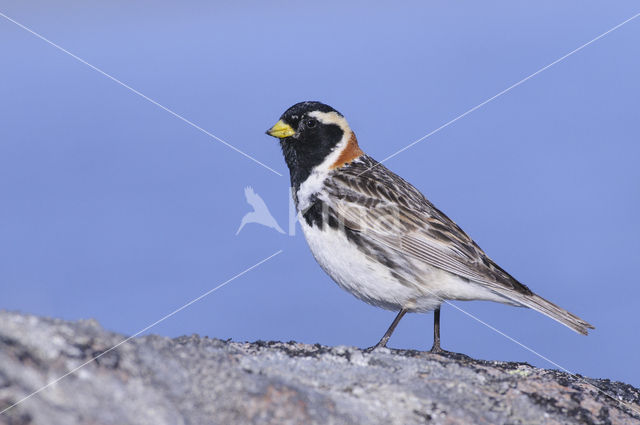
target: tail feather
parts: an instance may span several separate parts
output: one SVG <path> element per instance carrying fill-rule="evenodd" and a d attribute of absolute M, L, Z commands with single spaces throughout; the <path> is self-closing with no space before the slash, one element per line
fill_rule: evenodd
<path fill-rule="evenodd" d="M 518 294 L 519 296 L 514 297 L 512 293 L 509 297 L 523 305 L 539 312 L 551 318 L 581 334 L 587 335 L 589 329 L 595 329 L 595 327 L 579 317 L 549 301 L 535 294 L 528 295 L 522 294 Z"/>

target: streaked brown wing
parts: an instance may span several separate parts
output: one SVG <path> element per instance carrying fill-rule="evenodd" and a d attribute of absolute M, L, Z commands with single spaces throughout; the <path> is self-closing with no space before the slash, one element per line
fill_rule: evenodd
<path fill-rule="evenodd" d="M 443 213 L 436 208 L 413 186 L 381 165 L 371 168 L 375 162 L 367 157 L 362 161 L 355 162 L 340 169 L 326 183 L 331 199 L 331 204 L 340 221 L 352 230 L 364 233 L 370 238 L 396 251 L 400 254 L 412 257 L 459 276 L 483 285 L 505 295 L 512 291 L 522 294 L 529 295 L 531 291 L 494 263 L 466 233 Z"/>

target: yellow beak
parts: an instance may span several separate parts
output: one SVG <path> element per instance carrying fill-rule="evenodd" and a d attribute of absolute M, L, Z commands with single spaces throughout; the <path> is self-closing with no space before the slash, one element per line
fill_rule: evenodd
<path fill-rule="evenodd" d="M 284 122 L 283 120 L 279 120 L 273 127 L 266 131 L 266 134 L 278 138 L 285 138 L 291 136 L 295 134 L 295 132 L 292 127 Z"/>

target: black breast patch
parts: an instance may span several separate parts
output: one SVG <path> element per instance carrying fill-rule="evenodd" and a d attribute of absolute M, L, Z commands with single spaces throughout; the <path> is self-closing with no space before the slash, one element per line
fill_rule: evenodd
<path fill-rule="evenodd" d="M 312 199 L 312 205 L 303 213 L 303 217 L 308 225 L 312 227 L 316 227 L 321 230 L 326 222 L 330 227 L 334 229 L 338 227 L 338 220 L 334 210 L 331 208 L 324 202 L 318 199 L 314 196 Z"/>

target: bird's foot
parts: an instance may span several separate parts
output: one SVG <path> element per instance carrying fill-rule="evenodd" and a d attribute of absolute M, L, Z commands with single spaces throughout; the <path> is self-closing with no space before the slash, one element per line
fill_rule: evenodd
<path fill-rule="evenodd" d="M 448 352 L 444 350 L 438 345 L 434 345 L 429 351 L 429 353 L 435 354 L 439 354 L 448 353 Z"/>
<path fill-rule="evenodd" d="M 427 352 L 430 354 L 434 354 L 442 356 L 459 360 L 469 360 L 472 359 L 468 356 L 464 354 L 450 351 L 444 350 L 439 346 L 434 346 Z"/>
<path fill-rule="evenodd" d="M 363 352 L 367 353 L 371 353 L 379 349 L 383 348 L 387 348 L 386 345 L 387 344 L 379 343 L 375 345 L 364 349 Z"/>

